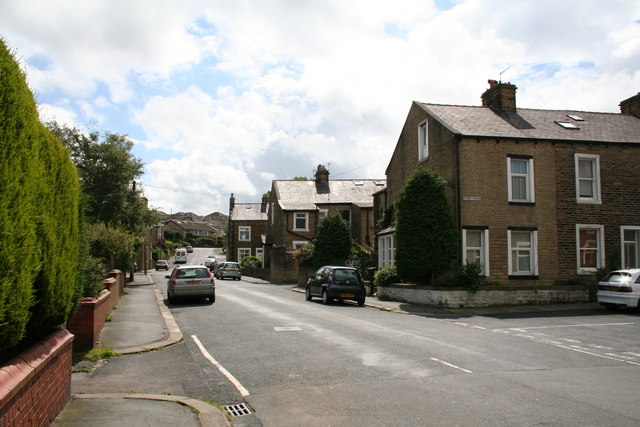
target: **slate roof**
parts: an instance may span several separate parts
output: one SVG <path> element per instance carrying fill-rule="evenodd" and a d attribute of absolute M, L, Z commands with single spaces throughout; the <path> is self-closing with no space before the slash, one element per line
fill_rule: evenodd
<path fill-rule="evenodd" d="M 188 231 L 190 230 L 194 230 L 219 231 L 214 227 L 209 224 L 203 222 L 199 222 L 179 220 L 170 220 L 166 222 L 171 222 L 183 229 Z"/>
<path fill-rule="evenodd" d="M 373 194 L 386 186 L 386 179 L 357 179 L 353 180 L 330 180 L 328 185 L 317 185 L 315 180 L 274 180 L 274 188 L 280 207 L 284 210 L 316 210 L 318 205 L 337 204 L 353 204 L 360 207 L 373 207 Z"/>
<path fill-rule="evenodd" d="M 629 143 L 640 144 L 640 119 L 633 115 L 625 114 L 590 112 L 567 110 L 546 110 L 518 108 L 517 115 L 499 114 L 487 107 L 446 105 L 430 104 L 414 102 L 432 116 L 452 132 L 462 136 L 546 140 L 621 143 Z M 556 123 L 556 121 L 570 122 L 580 129 L 566 129 Z M 572 115 L 580 117 L 584 121 L 577 121 L 567 116 Z"/>
<path fill-rule="evenodd" d="M 264 211 L 262 208 L 262 203 L 235 203 L 231 215 L 231 221 L 268 221 L 268 209 L 266 205 Z"/>

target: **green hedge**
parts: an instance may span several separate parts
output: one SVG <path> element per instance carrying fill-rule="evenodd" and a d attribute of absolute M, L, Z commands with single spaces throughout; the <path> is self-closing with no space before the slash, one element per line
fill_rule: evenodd
<path fill-rule="evenodd" d="M 16 346 L 27 335 L 42 334 L 65 321 L 72 309 L 78 259 L 78 244 L 79 238 L 78 211 L 79 184 L 77 175 L 68 153 L 40 122 L 34 98 L 26 83 L 26 79 L 4 41 L 0 40 L 0 140 L 0 261 L 0 351 Z"/>

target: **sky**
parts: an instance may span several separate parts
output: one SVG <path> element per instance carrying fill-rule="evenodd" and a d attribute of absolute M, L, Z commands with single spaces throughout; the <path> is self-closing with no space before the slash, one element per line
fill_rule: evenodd
<path fill-rule="evenodd" d="M 385 178 L 385 171 L 412 102 L 481 106 L 480 97 L 492 78 L 517 85 L 517 107 L 619 113 L 619 102 L 640 92 L 640 0 L 92 0 L 0 0 L 0 34 L 24 69 L 43 121 L 53 120 L 82 130 L 126 134 L 135 144 L 132 154 L 144 162 L 143 189 L 151 207 L 167 213 L 192 212 L 202 216 L 215 212 L 228 213 L 230 194 L 234 193 L 237 202 L 259 202 L 274 180 L 303 176 L 311 178 L 319 163 L 328 167 L 331 179 Z"/>

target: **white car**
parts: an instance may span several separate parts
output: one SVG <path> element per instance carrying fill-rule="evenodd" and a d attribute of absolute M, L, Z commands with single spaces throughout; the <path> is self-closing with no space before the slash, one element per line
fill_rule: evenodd
<path fill-rule="evenodd" d="M 610 272 L 598 285 L 597 298 L 598 303 L 610 309 L 615 309 L 621 306 L 640 308 L 640 269 L 624 269 Z"/>
<path fill-rule="evenodd" d="M 211 255 L 205 259 L 204 265 L 210 268 L 211 270 L 212 264 L 214 264 L 216 260 L 215 256 Z"/>

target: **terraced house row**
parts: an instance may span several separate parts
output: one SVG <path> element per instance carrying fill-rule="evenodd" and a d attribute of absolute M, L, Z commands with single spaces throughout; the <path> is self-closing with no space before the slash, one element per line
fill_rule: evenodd
<path fill-rule="evenodd" d="M 516 86 L 490 80 L 490 87 L 481 96 L 482 106 L 443 105 L 413 102 L 386 172 L 387 187 L 376 194 L 376 205 L 386 213 L 384 228 L 377 233 L 379 266 L 394 264 L 394 237 L 393 204 L 406 180 L 416 168 L 425 167 L 434 170 L 447 181 L 449 198 L 460 233 L 461 263 L 480 263 L 485 276 L 500 283 L 543 287 L 584 275 L 592 275 L 600 268 L 607 266 L 640 267 L 640 93 L 620 103 L 621 114 L 565 110 L 549 110 L 516 108 Z"/>

